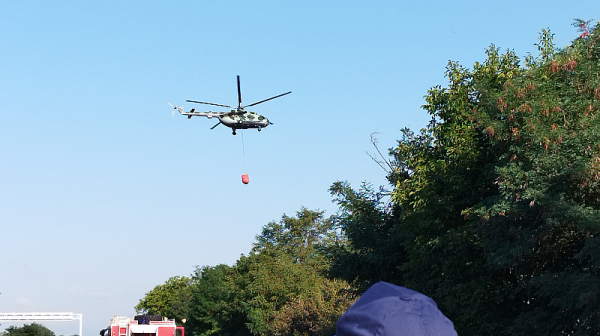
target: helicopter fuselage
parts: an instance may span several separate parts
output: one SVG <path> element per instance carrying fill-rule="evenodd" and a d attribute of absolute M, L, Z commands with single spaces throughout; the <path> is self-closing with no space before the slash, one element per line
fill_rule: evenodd
<path fill-rule="evenodd" d="M 188 117 L 188 119 L 194 116 L 206 117 L 210 119 L 214 117 L 218 118 L 219 122 L 211 128 L 211 130 L 221 124 L 222 124 L 232 129 L 232 133 L 235 135 L 237 129 L 258 129 L 258 131 L 272 124 L 267 118 L 254 112 L 247 111 L 243 108 L 254 106 L 291 93 L 291 91 L 275 96 L 247 105 L 242 105 L 242 101 L 240 85 L 240 77 L 237 75 L 237 82 L 238 104 L 237 108 L 232 106 L 193 100 L 188 100 L 186 101 L 200 104 L 231 108 L 230 112 L 195 112 L 195 109 L 191 109 L 189 112 L 185 112 L 179 107 L 171 105 L 175 110 L 179 111 L 179 113 Z"/>
<path fill-rule="evenodd" d="M 222 124 L 230 128 L 235 129 L 261 129 L 267 127 L 269 124 L 269 120 L 263 116 L 253 112 L 245 111 L 242 115 L 233 109 L 230 113 L 226 113 L 219 116 L 219 119 Z"/>
<path fill-rule="evenodd" d="M 243 111 L 233 110 L 229 112 L 195 112 L 193 108 L 189 113 L 178 108 L 179 113 L 188 117 L 188 119 L 194 116 L 205 117 L 209 119 L 215 118 L 215 117 L 219 119 L 219 123 L 213 127 L 213 128 L 220 124 L 222 124 L 232 129 L 232 133 L 235 135 L 237 129 L 258 129 L 258 131 L 270 125 L 270 121 L 265 117 L 254 112 L 242 110 Z"/>

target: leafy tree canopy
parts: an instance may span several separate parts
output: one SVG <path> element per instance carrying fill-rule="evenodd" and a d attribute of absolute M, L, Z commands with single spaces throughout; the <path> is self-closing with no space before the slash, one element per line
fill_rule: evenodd
<path fill-rule="evenodd" d="M 369 184 L 364 183 L 358 191 L 353 190 L 347 182 L 337 182 L 329 189 L 340 209 L 337 215 L 332 216 L 332 223 L 343 230 L 345 237 L 329 247 L 331 258 L 333 262 L 329 272 L 329 276 L 350 280 L 359 292 L 366 290 L 373 283 L 380 280 L 396 283 L 401 283 L 402 277 L 399 266 L 406 261 L 406 255 L 401 246 L 404 240 L 404 235 L 398 231 L 396 225 L 399 207 L 389 201 L 389 192 L 382 189 L 376 190 Z"/>
<path fill-rule="evenodd" d="M 323 218 L 323 213 L 302 208 L 295 217 L 283 216 L 280 221 L 267 224 L 256 239 L 253 249 L 248 256 L 243 256 L 232 266 L 203 267 L 196 270 L 190 292 L 191 298 L 188 307 L 188 332 L 197 335 L 332 335 L 336 319 L 354 299 L 349 286 L 345 281 L 328 279 L 325 274 L 329 264 L 325 255 L 328 247 L 335 242 L 337 235 L 330 221 Z"/>
<path fill-rule="evenodd" d="M 223 326 L 232 323 L 226 318 L 230 315 L 226 312 L 228 302 L 232 299 L 232 293 L 231 284 L 229 280 L 233 272 L 232 268 L 226 265 L 221 264 L 213 267 L 197 267 L 192 277 L 192 282 L 189 293 L 189 301 L 185 303 L 186 329 L 186 333 L 192 335 L 219 335 Z"/>
<path fill-rule="evenodd" d="M 336 182 L 330 190 L 341 211 L 328 220 L 321 212 L 302 209 L 293 217 L 283 216 L 280 221 L 267 224 L 256 239 L 253 249 L 232 266 L 199 267 L 191 279 L 175 277 L 148 293 L 135 309 L 163 315 L 187 317 L 188 332 L 194 335 L 331 335 L 334 322 L 360 291 L 381 279 L 416 290 L 434 298 L 441 310 L 453 321 L 459 335 L 597 335 L 600 328 L 600 124 L 600 27 L 578 19 L 574 24 L 581 32 L 568 48 L 557 49 L 548 30 L 542 30 L 538 44 L 539 56 L 520 59 L 510 50 L 503 53 L 492 44 L 486 51 L 486 59 L 469 69 L 450 61 L 446 69 L 447 87 L 435 86 L 428 91 L 424 108 L 431 116 L 431 122 L 417 133 L 405 128 L 385 165 L 392 188 L 388 191 L 364 184 L 356 191 L 346 182 Z"/>
<path fill-rule="evenodd" d="M 433 116 L 428 126 L 417 133 L 405 129 L 397 146 L 390 151 L 393 169 L 387 177 L 393 185 L 391 207 L 385 207 L 380 195 L 368 190 L 354 191 L 341 182 L 331 188 L 342 210 L 337 219 L 351 244 L 333 269 L 350 267 L 343 263 L 350 259 L 358 271 L 346 280 L 376 280 L 384 278 L 430 295 L 454 322 L 459 335 L 497 334 L 530 335 L 568 334 L 593 335 L 600 329 L 600 237 L 600 28 L 577 20 L 581 35 L 564 49 L 554 48 L 550 31 L 543 29 L 538 46 L 540 57 L 526 56 L 524 63 L 510 50 L 503 54 L 493 44 L 486 52 L 486 60 L 467 69 L 455 62 L 449 62 L 446 72 L 448 87 L 437 86 L 428 91 L 424 108 Z M 382 271 L 387 266 L 397 266 L 393 271 Z"/>
<path fill-rule="evenodd" d="M 40 324 L 34 323 L 26 324 L 20 327 L 10 326 L 0 335 L 5 336 L 55 336 L 55 333 L 46 327 Z"/>
<path fill-rule="evenodd" d="M 160 315 L 176 320 L 180 323 L 184 315 L 184 304 L 188 301 L 189 291 L 189 287 L 191 283 L 191 279 L 184 276 L 175 276 L 168 279 L 164 284 L 156 286 L 143 297 L 135 307 L 137 314 L 143 314 Z"/>

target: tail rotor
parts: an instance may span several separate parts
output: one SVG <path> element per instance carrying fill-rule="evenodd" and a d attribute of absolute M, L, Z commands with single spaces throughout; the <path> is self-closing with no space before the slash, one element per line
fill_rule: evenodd
<path fill-rule="evenodd" d="M 180 113 L 183 113 L 183 109 L 181 107 L 175 106 L 168 101 L 167 103 L 173 108 L 172 111 L 171 116 L 174 116 L 175 109 L 176 110 Z"/>

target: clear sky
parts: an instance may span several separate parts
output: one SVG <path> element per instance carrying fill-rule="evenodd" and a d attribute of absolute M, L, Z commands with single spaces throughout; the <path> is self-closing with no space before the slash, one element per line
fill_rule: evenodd
<path fill-rule="evenodd" d="M 149 290 L 174 275 L 189 275 L 196 265 L 233 264 L 250 246 L 263 225 L 306 207 L 336 213 L 327 188 L 336 180 L 346 180 L 356 187 L 364 180 L 376 185 L 385 184 L 385 173 L 369 158 L 371 133 L 378 132 L 381 149 L 393 147 L 403 126 L 417 130 L 427 124 L 428 116 L 420 107 L 429 87 L 446 84 L 443 74 L 449 59 L 467 66 L 484 59 L 484 51 L 492 42 L 503 50 L 514 49 L 519 56 L 538 53 L 535 45 L 540 29 L 551 28 L 558 46 L 566 45 L 579 34 L 571 24 L 575 18 L 592 19 L 600 10 L 600 1 L 531 0 L 527 1 L 165 1 L 0 1 L 0 256 L 0 312 L 72 312 L 84 314 L 84 335 L 96 335 L 113 315 L 134 315 L 133 305 Z M 236 105 L 236 74 L 241 76 L 243 103 L 252 103 L 290 90 L 294 93 L 251 108 L 275 123 L 261 132 L 246 130 L 234 136 L 223 126 L 210 130 L 216 121 L 172 115 L 167 100 L 188 109 L 203 107 L 184 102 L 188 99 Z M 78 322 L 50 325 L 58 334 L 78 333 Z M 240 175 L 247 172 L 251 184 L 242 185 Z"/>

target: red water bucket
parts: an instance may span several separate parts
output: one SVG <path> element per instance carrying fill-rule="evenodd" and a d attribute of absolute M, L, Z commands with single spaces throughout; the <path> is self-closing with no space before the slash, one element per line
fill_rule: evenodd
<path fill-rule="evenodd" d="M 243 184 L 247 184 L 249 183 L 249 179 L 248 175 L 244 173 L 244 174 L 241 175 L 241 177 Z"/>

